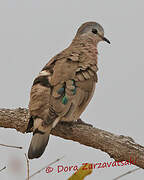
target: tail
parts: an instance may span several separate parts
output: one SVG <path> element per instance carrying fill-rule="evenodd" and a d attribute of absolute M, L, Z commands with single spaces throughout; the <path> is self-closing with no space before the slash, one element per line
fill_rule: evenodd
<path fill-rule="evenodd" d="M 30 146 L 28 152 L 28 158 L 30 159 L 39 158 L 43 153 L 48 143 L 50 132 L 52 127 L 50 126 L 49 126 L 45 129 L 41 126 L 42 120 L 40 119 L 35 119 L 34 122 L 34 129 L 35 129 L 33 133 L 33 135 Z"/>

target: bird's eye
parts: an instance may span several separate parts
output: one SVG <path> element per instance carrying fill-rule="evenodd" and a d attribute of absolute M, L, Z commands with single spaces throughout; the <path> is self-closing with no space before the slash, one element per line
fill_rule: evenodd
<path fill-rule="evenodd" d="M 97 34 L 98 30 L 97 32 L 97 29 L 92 29 L 92 33 Z"/>

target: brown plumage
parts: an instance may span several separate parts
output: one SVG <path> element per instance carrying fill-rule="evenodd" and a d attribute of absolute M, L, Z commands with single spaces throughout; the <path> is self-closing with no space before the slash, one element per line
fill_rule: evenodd
<path fill-rule="evenodd" d="M 74 121 L 78 119 L 90 101 L 93 95 L 95 89 L 95 85 L 97 81 L 97 69 L 98 71 L 97 62 L 97 42 L 104 40 L 109 42 L 104 36 L 104 32 L 102 27 L 98 23 L 92 22 L 87 22 L 80 27 L 75 37 L 69 47 L 51 59 L 45 66 L 36 78 L 31 89 L 29 107 L 30 119 L 27 130 L 28 132 L 33 126 L 33 135 L 31 143 L 29 149 L 28 153 L 28 157 L 31 159 L 40 157 L 43 153 L 48 142 L 50 132 L 52 128 L 54 128 L 59 121 Z"/>

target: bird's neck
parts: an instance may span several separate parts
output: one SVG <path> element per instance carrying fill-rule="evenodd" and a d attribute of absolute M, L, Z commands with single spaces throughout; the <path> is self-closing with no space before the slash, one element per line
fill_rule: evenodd
<path fill-rule="evenodd" d="M 82 52 L 90 58 L 91 60 L 96 62 L 97 65 L 97 54 L 98 56 L 97 43 L 99 42 L 97 42 L 91 38 L 90 37 L 88 38 L 76 38 L 72 41 L 72 45 L 73 45 L 79 49 L 80 49 L 81 53 Z"/>

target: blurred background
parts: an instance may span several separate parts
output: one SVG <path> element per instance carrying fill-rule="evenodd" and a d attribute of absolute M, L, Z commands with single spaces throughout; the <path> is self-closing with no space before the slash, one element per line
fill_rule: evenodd
<path fill-rule="evenodd" d="M 122 0 L 114 1 L 116 0 L 103 1 L 93 0 L 89 1 L 75 0 L 71 1 L 63 0 L 59 1 L 33 0 L 1 0 L 0 3 L 0 108 L 9 108 L 28 107 L 29 99 L 29 95 L 32 83 L 35 77 L 43 67 L 51 58 L 69 45 L 74 37 L 79 26 L 86 21 L 95 21 L 101 24 L 104 28 L 106 37 L 111 41 L 111 45 L 101 42 L 98 47 L 99 54 L 98 59 L 99 68 L 98 75 L 98 82 L 94 96 L 86 111 L 82 114 L 82 119 L 96 127 L 106 130 L 119 135 L 131 136 L 138 143 L 144 146 L 143 123 L 144 115 L 143 111 L 144 103 L 144 50 L 143 46 L 144 40 L 143 1 L 139 0 L 127 1 Z M 39 159 L 30 161 L 30 174 L 43 167 L 60 157 L 64 155 L 64 159 L 53 165 L 54 171 L 50 173 L 43 171 L 32 178 L 35 180 L 44 179 L 42 180 L 50 179 L 59 180 L 67 179 L 75 171 L 57 173 L 57 165 L 69 166 L 76 165 L 79 167 L 85 162 L 94 163 L 115 161 L 105 153 L 95 149 L 81 145 L 79 143 L 62 139 L 51 135 L 48 147 L 43 156 Z M 0 128 L 0 143 L 12 145 L 23 146 L 23 150 L 8 148 L 0 146 L 0 170 L 3 166 L 7 166 L 7 169 L 0 173 L 0 179 L 10 179 L 14 180 L 25 179 L 27 175 L 27 168 L 24 153 L 27 153 L 32 134 L 22 134 L 12 129 L 8 129 Z M 111 180 L 119 175 L 137 167 L 133 166 L 118 167 L 112 168 L 95 169 L 92 174 L 86 177 L 86 180 L 105 179 Z M 142 169 L 132 174 L 125 176 L 122 180 L 132 179 L 144 179 L 144 173 Z"/>

